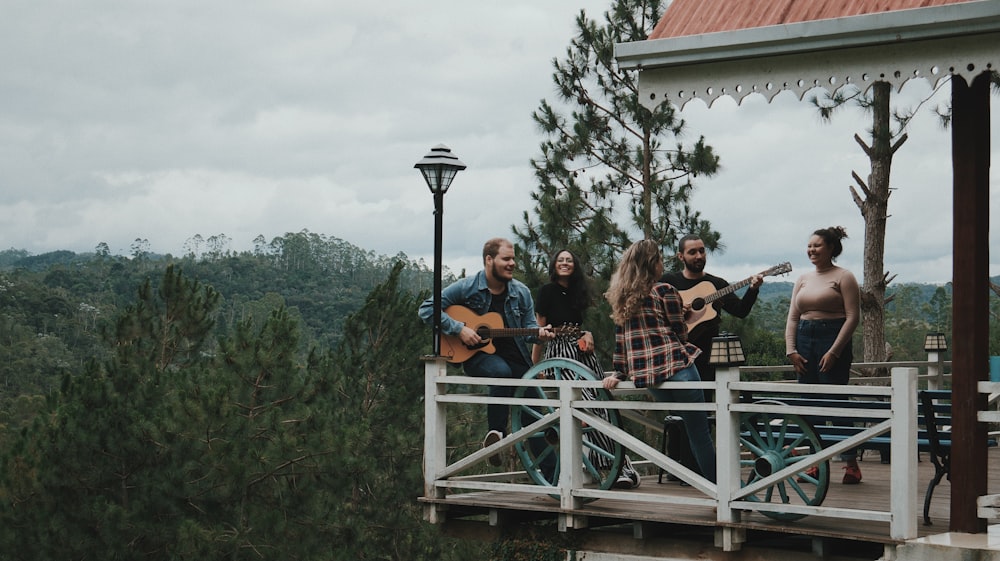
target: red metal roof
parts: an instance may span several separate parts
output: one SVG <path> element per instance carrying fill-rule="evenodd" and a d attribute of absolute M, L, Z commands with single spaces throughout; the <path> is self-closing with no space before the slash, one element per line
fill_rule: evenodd
<path fill-rule="evenodd" d="M 674 0 L 665 12 L 649 39 L 659 39 L 811 21 L 961 3 L 976 0 Z"/>

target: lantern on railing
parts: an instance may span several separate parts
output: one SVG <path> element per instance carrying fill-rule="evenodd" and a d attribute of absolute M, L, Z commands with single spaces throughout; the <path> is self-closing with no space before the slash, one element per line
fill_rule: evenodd
<path fill-rule="evenodd" d="M 931 332 L 926 334 L 924 344 L 924 348 L 928 355 L 928 365 L 927 369 L 928 377 L 928 389 L 935 390 L 942 388 L 944 380 L 944 374 L 942 362 L 942 356 L 948 349 L 947 341 L 944 334 L 940 332 Z"/>
<path fill-rule="evenodd" d="M 744 365 L 746 361 L 740 338 L 735 335 L 724 332 L 718 336 L 713 338 L 709 363 L 719 367 Z"/>
<path fill-rule="evenodd" d="M 944 334 L 940 332 L 932 332 L 926 334 L 924 344 L 925 351 L 929 353 L 934 352 L 940 352 L 942 353 L 948 350 L 948 346 L 946 338 Z"/>

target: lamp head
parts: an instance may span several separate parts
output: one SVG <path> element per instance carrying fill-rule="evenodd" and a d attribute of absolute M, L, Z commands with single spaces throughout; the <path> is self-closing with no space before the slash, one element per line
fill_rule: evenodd
<path fill-rule="evenodd" d="M 446 193 L 457 172 L 466 169 L 466 165 L 455 156 L 447 146 L 440 144 L 432 148 L 430 152 L 413 166 L 420 170 L 432 193 L 437 194 L 442 194 Z"/>
<path fill-rule="evenodd" d="M 718 336 L 713 338 L 709 363 L 718 366 L 736 366 L 745 364 L 746 360 L 742 347 L 741 341 L 738 336 L 723 332 Z"/>
<path fill-rule="evenodd" d="M 924 348 L 926 352 L 944 352 L 948 350 L 948 345 L 944 334 L 940 332 L 932 332 L 925 335 Z"/>

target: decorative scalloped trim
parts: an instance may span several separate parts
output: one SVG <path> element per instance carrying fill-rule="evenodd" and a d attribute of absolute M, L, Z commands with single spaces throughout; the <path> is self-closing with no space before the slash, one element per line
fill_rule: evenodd
<path fill-rule="evenodd" d="M 877 81 L 889 82 L 897 91 L 911 79 L 926 79 L 936 86 L 953 76 L 961 76 L 968 82 L 981 73 L 996 70 L 1000 61 L 1000 33 L 985 36 L 963 37 L 838 50 L 723 61 L 714 61 L 684 66 L 659 68 L 640 71 L 639 85 L 642 102 L 651 108 L 666 100 L 682 108 L 693 99 L 700 99 L 710 106 L 719 97 L 730 96 L 740 103 L 749 95 L 757 93 L 765 96 L 769 103 L 778 93 L 793 90 L 802 100 L 809 91 L 820 88 L 832 93 L 847 86 L 859 87 L 866 91 Z"/>

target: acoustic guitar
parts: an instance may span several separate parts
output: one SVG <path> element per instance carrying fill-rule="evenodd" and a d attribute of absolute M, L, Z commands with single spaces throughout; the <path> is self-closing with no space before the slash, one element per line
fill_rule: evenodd
<path fill-rule="evenodd" d="M 687 290 L 678 291 L 686 305 L 690 306 L 691 312 L 684 322 L 688 325 L 689 334 L 694 327 L 713 319 L 718 315 L 718 311 L 711 303 L 748 285 L 752 282 L 753 276 L 751 277 L 729 285 L 721 289 L 717 289 L 710 281 L 703 281 Z M 759 273 L 761 277 L 781 275 L 790 272 L 792 268 L 789 262 L 784 262 Z"/>
<path fill-rule="evenodd" d="M 474 330 L 482 339 L 481 343 L 471 347 L 464 344 L 458 336 L 441 334 L 441 353 L 449 363 L 463 363 L 479 352 L 494 353 L 496 349 L 492 342 L 494 338 L 503 337 L 534 336 L 538 334 L 540 328 L 504 328 L 503 318 L 499 313 L 491 312 L 481 315 L 476 314 L 473 310 L 461 305 L 452 305 L 444 310 L 449 317 L 463 323 L 468 327 Z M 551 329 L 557 336 L 574 338 L 578 338 L 581 332 L 578 325 L 568 324 Z"/>

